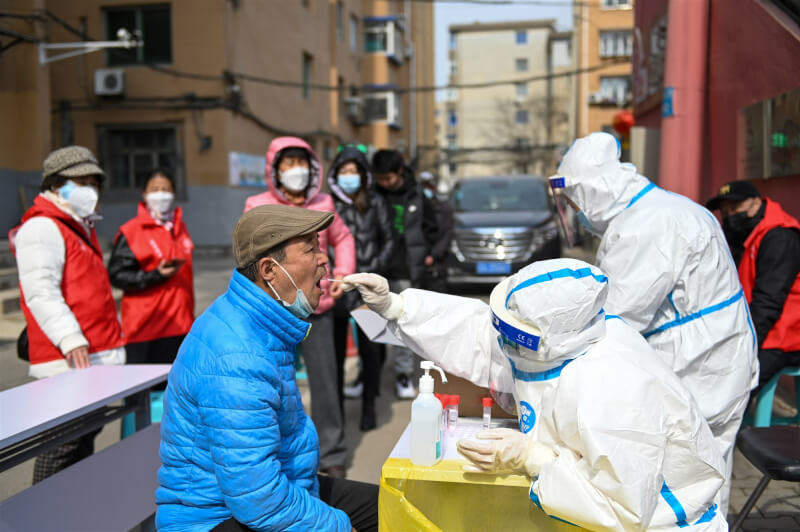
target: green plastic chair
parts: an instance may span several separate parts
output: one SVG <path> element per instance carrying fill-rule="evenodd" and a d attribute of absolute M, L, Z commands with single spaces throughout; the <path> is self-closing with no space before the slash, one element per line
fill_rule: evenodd
<path fill-rule="evenodd" d="M 775 425 L 792 425 L 800 423 L 800 367 L 786 367 L 766 383 L 759 392 L 753 414 L 746 422 L 749 420 L 754 427 L 767 427 Z M 798 411 L 796 415 L 791 417 L 775 416 L 772 415 L 774 397 L 778 384 L 779 380 L 782 375 L 788 375 L 794 377 L 795 387 L 795 403 Z"/>

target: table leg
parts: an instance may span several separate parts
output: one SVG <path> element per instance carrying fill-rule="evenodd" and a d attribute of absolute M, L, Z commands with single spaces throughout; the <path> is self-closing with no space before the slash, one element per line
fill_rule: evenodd
<path fill-rule="evenodd" d="M 135 424 L 136 432 L 151 424 L 150 395 L 149 389 L 137 393 L 129 397 L 128 402 L 130 404 L 136 406 L 135 415 Z"/>

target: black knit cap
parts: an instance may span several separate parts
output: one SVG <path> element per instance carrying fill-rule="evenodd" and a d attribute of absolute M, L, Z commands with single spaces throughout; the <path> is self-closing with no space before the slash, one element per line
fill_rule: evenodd
<path fill-rule="evenodd" d="M 733 181 L 720 187 L 718 195 L 707 201 L 706 208 L 710 210 L 717 210 L 723 200 L 740 201 L 754 197 L 762 197 L 757 188 L 751 183 L 747 181 Z"/>

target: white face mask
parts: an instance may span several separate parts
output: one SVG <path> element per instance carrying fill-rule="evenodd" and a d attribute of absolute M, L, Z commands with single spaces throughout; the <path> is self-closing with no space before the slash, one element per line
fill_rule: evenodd
<path fill-rule="evenodd" d="M 85 218 L 94 213 L 98 199 L 98 190 L 93 186 L 85 186 L 79 185 L 71 180 L 67 180 L 65 184 L 58 189 L 58 193 L 68 204 L 77 215 L 81 218 Z"/>
<path fill-rule="evenodd" d="M 297 166 L 289 170 L 280 172 L 280 182 L 285 188 L 292 192 L 302 192 L 308 186 L 310 173 L 309 169 L 301 166 Z"/>
<path fill-rule="evenodd" d="M 164 191 L 158 191 L 156 192 L 152 192 L 145 195 L 145 203 L 150 210 L 162 216 L 169 212 L 172 206 L 174 199 L 174 194 Z"/>

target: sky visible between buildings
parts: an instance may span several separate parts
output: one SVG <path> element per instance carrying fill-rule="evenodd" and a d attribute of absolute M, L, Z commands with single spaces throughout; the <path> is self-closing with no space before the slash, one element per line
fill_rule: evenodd
<path fill-rule="evenodd" d="M 554 6 L 520 5 L 502 4 L 495 6 L 482 4 L 478 5 L 471 5 L 459 2 L 453 3 L 436 3 L 434 12 L 435 24 L 435 79 L 437 85 L 445 85 L 448 81 L 448 57 L 449 35 L 448 26 L 456 24 L 470 24 L 477 21 L 481 23 L 544 19 L 553 18 L 557 20 L 557 30 L 572 30 L 572 6 L 564 0 L 564 5 Z M 444 100 L 446 91 L 438 91 L 436 95 L 437 101 Z"/>

